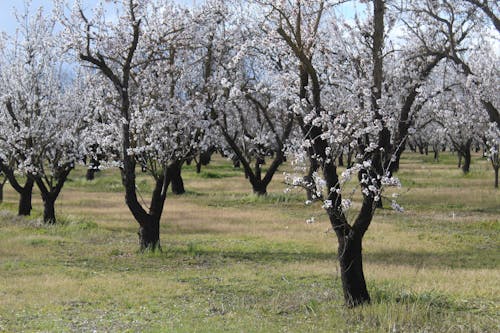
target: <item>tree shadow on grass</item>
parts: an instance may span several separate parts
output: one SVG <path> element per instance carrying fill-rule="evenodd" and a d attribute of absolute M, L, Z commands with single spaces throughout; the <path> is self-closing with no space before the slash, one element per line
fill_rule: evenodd
<path fill-rule="evenodd" d="M 410 265 L 418 269 L 426 267 L 433 267 L 437 268 L 441 267 L 452 268 L 479 269 L 494 269 L 500 267 L 498 250 L 493 248 L 487 248 L 483 249 L 473 249 L 438 252 L 411 251 L 407 250 L 390 251 L 386 250 L 373 252 L 364 253 L 364 259 L 366 263 L 370 263 L 394 265 Z"/>
<path fill-rule="evenodd" d="M 399 251 L 397 252 L 385 251 L 366 253 L 364 256 L 365 263 L 370 263 L 392 265 L 409 265 L 414 266 L 416 270 L 426 267 L 441 268 L 486 269 L 494 269 L 500 266 L 497 253 L 492 249 L 475 253 L 464 251 L 453 251 L 440 253 L 430 252 L 425 252 Z M 169 255 L 195 257 L 209 262 L 213 260 L 253 262 L 258 264 L 302 262 L 307 263 L 321 261 L 325 261 L 335 265 L 337 264 L 336 252 L 326 252 L 305 250 L 296 252 L 292 251 L 278 250 L 259 250 L 255 251 L 235 250 L 211 250 L 189 247 L 175 250 Z"/>

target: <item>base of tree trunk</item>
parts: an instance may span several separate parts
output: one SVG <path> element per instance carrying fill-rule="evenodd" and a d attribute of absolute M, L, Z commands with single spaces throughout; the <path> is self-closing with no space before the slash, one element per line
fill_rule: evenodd
<path fill-rule="evenodd" d="M 467 153 L 464 158 L 464 162 L 462 166 L 462 170 L 464 174 L 465 174 L 469 173 L 470 169 L 471 161 L 471 157 L 469 152 L 468 156 Z"/>
<path fill-rule="evenodd" d="M 90 181 L 95 179 L 95 174 L 99 171 L 98 169 L 90 168 L 87 171 L 86 176 L 86 180 Z"/>
<path fill-rule="evenodd" d="M 161 251 L 160 238 L 159 221 L 152 221 L 140 227 L 138 233 L 139 237 L 140 249 L 141 252 L 150 251 L 154 252 L 155 251 Z"/>
<path fill-rule="evenodd" d="M 265 196 L 267 195 L 267 191 L 266 187 L 255 187 L 254 185 L 253 189 L 253 193 L 258 196 Z"/>
<path fill-rule="evenodd" d="M 345 303 L 348 308 L 356 307 L 365 304 L 369 304 L 371 300 L 367 288 L 364 276 L 362 262 L 362 243 L 361 238 L 355 236 L 353 239 L 346 237 L 339 241 L 339 260 L 341 273 L 341 277 Z"/>
<path fill-rule="evenodd" d="M 55 224 L 56 222 L 55 209 L 55 200 L 48 199 L 44 199 L 44 206 L 43 219 L 45 224 Z"/>

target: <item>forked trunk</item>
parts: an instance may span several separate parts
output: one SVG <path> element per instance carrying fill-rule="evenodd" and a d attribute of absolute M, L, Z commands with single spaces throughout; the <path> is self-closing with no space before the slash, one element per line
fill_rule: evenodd
<path fill-rule="evenodd" d="M 18 213 L 19 216 L 29 216 L 31 212 L 32 206 L 32 193 L 34 184 L 34 180 L 30 178 L 29 177 L 21 191 L 19 191 L 20 196 L 19 200 Z"/>
<path fill-rule="evenodd" d="M 362 254 L 362 238 L 358 235 L 337 238 L 339 242 L 338 254 L 341 272 L 342 285 L 345 302 L 348 307 L 353 307 L 370 302 L 370 297 L 367 289 L 363 271 Z"/>

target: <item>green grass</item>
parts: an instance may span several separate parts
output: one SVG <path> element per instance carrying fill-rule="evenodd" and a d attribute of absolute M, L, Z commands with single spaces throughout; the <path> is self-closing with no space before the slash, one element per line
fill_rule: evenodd
<path fill-rule="evenodd" d="M 399 175 L 406 187 L 401 190 L 401 202 L 406 209 L 403 214 L 387 209 L 378 210 L 364 241 L 364 263 L 372 304 L 358 309 L 344 308 L 336 257 L 336 240 L 319 205 L 304 206 L 304 193 L 283 194 L 284 185 L 279 173 L 271 185 L 267 197 L 254 196 L 241 170 L 235 170 L 225 159 L 216 159 L 198 175 L 192 165 L 183 169 L 187 194 L 182 196 L 168 195 L 161 227 L 162 253 L 138 253 L 137 226 L 124 204 L 119 175 L 116 170 L 104 170 L 91 182 L 84 181 L 84 168 L 75 170 L 55 207 L 60 222 L 52 227 L 40 223 L 41 203 L 36 192 L 33 217 L 28 219 L 15 216 L 17 195 L 6 187 L 5 202 L 0 207 L 0 331 L 11 332 L 102 332 L 437 332 L 499 332 L 500 326 L 498 316 L 500 303 L 499 268 L 500 194 L 492 186 L 493 174 L 487 162 L 475 155 L 470 175 L 463 176 L 456 166 L 456 156 L 443 153 L 439 163 L 417 154 L 406 154 Z M 145 199 L 152 184 L 141 174 L 138 182 Z M 306 225 L 305 220 L 314 214 L 318 223 Z"/>

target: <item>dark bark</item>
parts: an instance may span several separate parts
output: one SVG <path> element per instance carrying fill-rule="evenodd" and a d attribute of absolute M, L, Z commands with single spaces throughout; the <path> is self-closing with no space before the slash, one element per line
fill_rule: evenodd
<path fill-rule="evenodd" d="M 91 181 L 95 179 L 95 174 L 97 171 L 97 170 L 90 168 L 88 168 L 86 174 L 86 179 L 87 181 Z"/>
<path fill-rule="evenodd" d="M 458 158 L 458 163 L 457 168 L 461 168 L 462 166 L 462 161 L 463 155 L 459 152 L 457 152 Z"/>
<path fill-rule="evenodd" d="M 3 201 L 3 193 L 4 185 L 6 181 L 6 178 L 4 181 L 3 179 L 0 183 L 0 203 L 4 202 Z"/>
<path fill-rule="evenodd" d="M 263 196 L 267 195 L 267 185 L 261 181 L 254 184 L 252 184 L 252 186 L 254 194 L 258 195 L 259 196 Z"/>
<path fill-rule="evenodd" d="M 423 155 L 424 155 L 424 146 L 422 144 L 418 144 L 418 149 L 420 154 Z"/>
<path fill-rule="evenodd" d="M 353 307 L 370 302 L 371 300 L 367 288 L 363 271 L 362 252 L 362 239 L 359 235 L 346 236 L 348 237 L 339 238 L 339 258 L 341 274 L 341 278 L 345 302 L 348 307 Z"/>
<path fill-rule="evenodd" d="M 389 166 L 389 161 L 391 160 L 392 150 L 390 139 L 391 139 L 391 133 L 387 127 L 380 111 L 380 107 L 378 103 L 382 96 L 383 70 L 383 50 L 385 35 L 384 19 L 385 5 L 384 0 L 374 0 L 373 33 L 372 59 L 373 63 L 371 97 L 371 108 L 375 119 L 379 121 L 382 125 L 377 144 L 379 149 L 373 156 L 373 164 L 378 175 L 384 175 Z"/>
<path fill-rule="evenodd" d="M 181 175 L 182 167 L 183 162 L 177 161 L 176 161 L 169 166 L 169 171 L 172 189 L 172 192 L 177 195 L 181 195 L 185 193 L 184 183 Z"/>
<path fill-rule="evenodd" d="M 465 148 L 463 153 L 464 161 L 462 168 L 463 173 L 465 174 L 469 173 L 470 169 L 471 161 L 471 157 L 470 144 L 467 144 Z"/>
<path fill-rule="evenodd" d="M 494 186 L 495 188 L 499 188 L 499 165 L 495 166 L 494 167 L 495 179 Z"/>
<path fill-rule="evenodd" d="M 143 223 L 139 228 L 139 232 L 138 233 L 139 237 L 140 251 L 150 251 L 161 250 L 160 243 L 160 220 L 152 216 L 150 216 L 148 220 Z"/>
<path fill-rule="evenodd" d="M 86 176 L 86 180 L 90 181 L 95 179 L 95 175 L 98 171 L 99 173 L 99 165 L 100 165 L 99 161 L 93 158 L 91 158 L 89 166 L 87 170 Z"/>
<path fill-rule="evenodd" d="M 43 216 L 44 223 L 49 224 L 56 224 L 55 205 L 56 198 L 49 194 L 50 195 L 42 195 L 43 203 L 44 207 Z"/>
<path fill-rule="evenodd" d="M 419 93 L 419 89 L 432 72 L 433 70 L 446 56 L 442 54 L 432 56 L 434 57 L 421 70 L 419 74 L 420 79 L 413 85 L 408 93 L 404 98 L 404 102 L 401 108 L 398 124 L 398 128 L 394 142 L 392 154 L 395 155 L 394 161 L 390 164 L 389 171 L 394 172 L 399 171 L 400 159 L 405 149 L 409 133 L 408 132 L 415 116 L 415 113 L 412 117 L 412 109 L 419 110 L 421 109 L 422 105 L 414 107 L 416 101 Z M 416 151 L 416 147 L 409 141 L 409 146 L 412 151 Z M 417 145 L 421 154 L 423 154 L 422 148 Z"/>
<path fill-rule="evenodd" d="M 365 196 L 363 202 L 361 209 L 353 225 L 349 225 L 344 214 L 339 204 L 327 210 L 332 227 L 336 234 L 338 242 L 338 258 L 340 266 L 341 277 L 345 304 L 349 307 L 353 307 L 365 304 L 370 303 L 370 297 L 367 288 L 364 276 L 362 256 L 362 240 L 372 220 L 376 205 L 372 196 Z M 325 175 L 329 174 L 327 180 L 327 184 L 337 184 L 338 178 L 335 167 L 331 165 L 325 167 Z M 335 203 L 340 203 L 342 199 L 340 195 L 333 191 L 329 195 L 328 199 Z"/>
<path fill-rule="evenodd" d="M 28 178 L 25 184 L 18 192 L 20 196 L 19 199 L 18 211 L 18 215 L 23 216 L 29 216 L 31 212 L 32 208 L 32 192 L 34 184 L 34 183 L 33 179 L 29 178 Z"/>
<path fill-rule="evenodd" d="M 316 184 L 313 175 L 316 171 L 317 172 L 320 166 L 317 160 L 313 158 L 309 158 L 310 161 L 309 166 L 308 173 L 307 175 L 303 177 L 305 185 L 306 194 L 307 200 L 311 201 L 319 199 L 321 199 L 321 194 L 317 193 L 316 188 Z M 317 196 L 319 195 L 320 197 Z"/>
<path fill-rule="evenodd" d="M 132 189 L 131 184 L 127 181 L 135 180 L 135 173 L 129 169 L 122 169 L 122 177 L 126 190 L 125 196 L 127 205 L 139 225 L 139 243 L 141 251 L 152 251 L 161 250 L 160 243 L 160 221 L 166 197 L 166 193 L 171 180 L 172 168 L 166 167 L 164 173 L 156 179 L 155 186 L 152 194 L 149 212 L 146 212 L 137 200 L 137 193 Z M 134 164 L 135 162 L 127 157 L 129 163 Z M 129 174 L 124 175 L 125 171 Z"/>
<path fill-rule="evenodd" d="M 68 164 L 63 166 L 59 169 L 55 171 L 54 179 L 48 179 L 40 175 L 36 176 L 32 176 L 40 191 L 44 205 L 44 210 L 43 215 L 44 223 L 49 224 L 56 224 L 55 203 L 70 173 L 73 168 L 73 163 Z"/>
<path fill-rule="evenodd" d="M 437 147 L 433 147 L 434 157 L 434 161 L 437 162 L 439 161 L 439 148 Z"/>
<path fill-rule="evenodd" d="M 338 161 L 338 166 L 343 167 L 344 165 L 343 154 L 341 154 L 343 153 L 339 154 Z"/>
<path fill-rule="evenodd" d="M 14 170 L 6 165 L 0 160 L 0 171 L 2 171 L 7 178 L 9 182 L 14 189 L 20 196 L 18 210 L 18 215 L 23 216 L 29 216 L 31 212 L 32 206 L 31 202 L 32 200 L 32 191 L 34 183 L 33 179 L 28 177 L 24 186 L 21 185 L 14 174 Z"/>

